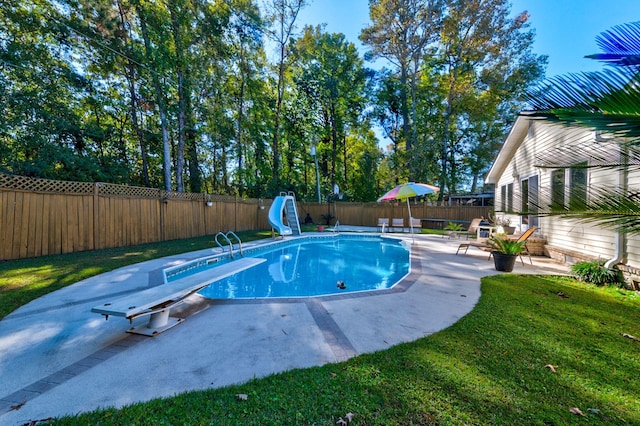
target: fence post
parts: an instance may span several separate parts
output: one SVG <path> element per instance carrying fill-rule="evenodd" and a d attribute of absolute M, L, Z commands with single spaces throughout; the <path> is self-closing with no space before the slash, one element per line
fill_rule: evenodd
<path fill-rule="evenodd" d="M 162 190 L 158 192 L 160 196 L 158 200 L 160 213 L 160 221 L 159 219 L 160 227 L 160 240 L 165 242 L 165 220 L 166 210 L 168 203 L 168 194 L 166 190 Z"/>
<path fill-rule="evenodd" d="M 93 210 L 92 214 L 93 216 L 92 220 L 93 224 L 93 250 L 97 249 L 102 248 L 99 242 L 100 235 L 99 228 L 100 223 L 99 218 L 99 188 L 101 184 L 98 182 L 94 182 L 93 187 Z"/>

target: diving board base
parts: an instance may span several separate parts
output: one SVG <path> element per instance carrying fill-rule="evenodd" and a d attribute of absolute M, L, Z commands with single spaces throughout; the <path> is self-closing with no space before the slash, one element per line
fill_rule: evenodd
<path fill-rule="evenodd" d="M 130 328 L 127 332 L 129 333 L 143 335 L 152 337 L 157 335 L 174 327 L 184 322 L 184 318 L 177 318 L 169 317 L 164 323 L 164 325 L 153 325 L 153 318 L 146 324 Z"/>

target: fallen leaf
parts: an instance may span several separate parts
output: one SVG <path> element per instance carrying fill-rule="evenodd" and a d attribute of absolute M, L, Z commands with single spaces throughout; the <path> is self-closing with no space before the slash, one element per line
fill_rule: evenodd
<path fill-rule="evenodd" d="M 43 424 L 50 424 L 51 421 L 54 420 L 53 417 L 49 417 L 47 418 L 36 420 L 32 420 L 27 423 L 24 423 L 23 426 L 35 426 Z"/>
<path fill-rule="evenodd" d="M 281 314 L 282 319 L 283 318 L 287 316 L 287 314 Z"/>
<path fill-rule="evenodd" d="M 561 291 L 559 291 L 555 294 L 562 298 L 568 298 L 571 297 Z"/>
<path fill-rule="evenodd" d="M 352 422 L 354 414 L 350 412 L 345 415 L 345 416 L 349 423 Z"/>
<path fill-rule="evenodd" d="M 593 414 L 600 414 L 600 410 L 593 408 L 589 408 L 586 410 Z"/>
<path fill-rule="evenodd" d="M 622 336 L 628 338 L 632 339 L 633 340 L 640 341 L 640 338 L 626 333 L 622 333 Z"/>
<path fill-rule="evenodd" d="M 552 371 L 551 372 L 555 373 L 557 372 L 556 370 L 556 366 L 550 365 L 552 364 L 548 364 L 544 366 L 544 368 L 548 368 Z"/>
<path fill-rule="evenodd" d="M 347 426 L 347 423 L 341 416 L 336 423 L 336 424 L 344 426 Z"/>
<path fill-rule="evenodd" d="M 10 406 L 10 410 L 18 410 L 22 408 L 26 403 L 26 401 L 25 401 L 18 404 L 12 405 Z"/>
<path fill-rule="evenodd" d="M 581 416 L 585 416 L 585 415 L 579 408 L 575 407 L 572 407 L 568 410 L 573 414 Z"/>
<path fill-rule="evenodd" d="M 237 394 L 235 395 L 239 400 L 246 401 L 248 400 L 248 395 L 246 394 Z"/>
<path fill-rule="evenodd" d="M 337 374 L 333 372 L 332 372 L 329 374 L 333 377 L 337 377 Z"/>

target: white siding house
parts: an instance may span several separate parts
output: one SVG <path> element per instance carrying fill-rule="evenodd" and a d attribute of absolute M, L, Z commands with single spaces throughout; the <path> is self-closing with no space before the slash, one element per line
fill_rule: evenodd
<path fill-rule="evenodd" d="M 538 226 L 547 243 L 547 255 L 569 263 L 586 259 L 602 259 L 627 265 L 626 270 L 640 269 L 640 237 L 619 235 L 616 231 L 599 227 L 595 224 L 561 218 L 557 216 L 536 215 L 535 213 L 583 203 L 600 187 L 627 189 L 640 188 L 640 175 L 637 170 L 597 167 L 606 164 L 619 164 L 621 160 L 619 143 L 612 139 L 607 139 L 591 130 L 555 124 L 519 115 L 486 177 L 486 183 L 495 184 L 495 209 L 497 217 L 504 216 L 511 219 L 511 225 L 522 231 L 530 226 Z"/>

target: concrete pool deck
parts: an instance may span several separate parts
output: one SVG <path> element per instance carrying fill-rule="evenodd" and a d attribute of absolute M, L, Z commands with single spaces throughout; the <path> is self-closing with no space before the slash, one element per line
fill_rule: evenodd
<path fill-rule="evenodd" d="M 472 310 L 480 296 L 480 277 L 497 273 L 485 252 L 470 247 L 467 255 L 455 255 L 459 242 L 431 235 L 414 235 L 411 273 L 393 289 L 381 292 L 346 294 L 316 298 L 220 301 L 192 295 L 181 308 L 185 322 L 155 337 L 148 337 L 126 333 L 131 324 L 123 318 L 105 319 L 90 309 L 111 297 L 141 290 L 162 283 L 161 269 L 212 253 L 210 249 L 140 263 L 87 279 L 33 301 L 10 314 L 0 322 L 0 425 L 19 425 L 43 419 L 109 407 L 117 407 L 184 392 L 247 382 L 252 379 L 288 370 L 344 361 L 359 354 L 381 350 L 426 336 L 450 326 Z M 548 259 L 534 257 L 532 266 L 525 257 L 525 267 L 518 260 L 514 273 L 566 273 L 569 269 Z M 133 325 L 144 324 L 148 318 L 135 319 Z M 411 241 L 413 237 L 407 234 L 392 234 Z"/>

